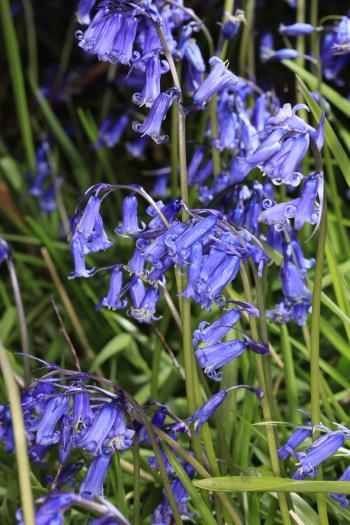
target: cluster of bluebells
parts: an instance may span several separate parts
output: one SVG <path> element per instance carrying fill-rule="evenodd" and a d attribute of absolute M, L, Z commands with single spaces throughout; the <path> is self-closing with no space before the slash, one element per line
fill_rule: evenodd
<path fill-rule="evenodd" d="M 312 428 L 311 423 L 307 422 L 305 426 L 296 429 L 291 435 L 285 443 L 278 451 L 278 456 L 280 460 L 285 460 L 290 457 L 295 459 L 297 467 L 292 478 L 295 480 L 302 480 L 308 477 L 312 479 L 317 475 L 319 466 L 339 451 L 350 437 L 350 430 L 340 424 L 334 424 L 335 429 L 331 429 L 322 424 L 318 425 L 317 428 Z M 349 504 L 347 497 L 343 494 L 328 494 L 334 499 L 339 502 L 342 507 L 347 508 Z M 350 481 L 350 468 L 349 465 L 338 479 L 338 481 Z M 321 431 L 321 435 L 313 441 L 310 439 L 315 431 Z"/>
<path fill-rule="evenodd" d="M 167 275 L 174 267 L 187 275 L 187 285 L 182 294 L 209 311 L 215 305 L 228 308 L 224 290 L 237 276 L 242 262 L 252 259 L 257 266 L 260 277 L 268 261 L 268 257 L 260 243 L 245 230 L 237 231 L 226 221 L 221 213 L 211 209 L 201 210 L 186 210 L 191 218 L 184 223 L 178 215 L 183 206 L 181 201 L 175 200 L 166 205 L 160 201 L 146 210 L 151 219 L 147 225 L 139 221 L 137 211 L 138 203 L 136 195 L 132 194 L 124 199 L 122 224 L 114 229 L 117 235 L 131 238 L 135 244 L 134 252 L 127 265 L 117 264 L 112 268 L 108 293 L 100 300 L 96 308 L 127 309 L 129 316 L 144 324 L 156 319 L 155 312 L 161 289 L 166 285 Z M 88 190 L 84 206 L 79 206 L 72 222 L 72 234 L 71 247 L 74 264 L 74 271 L 71 277 L 87 277 L 93 275 L 96 269 L 86 269 L 85 255 L 110 248 L 112 243 L 104 229 L 100 209 L 102 199 L 117 186 L 99 185 Z M 194 334 L 194 347 L 200 341 L 210 345 L 196 350 L 196 356 L 200 365 L 211 378 L 220 379 L 217 370 L 249 348 L 260 354 L 269 354 L 268 347 L 253 341 L 247 337 L 226 342 L 220 341 L 238 321 L 242 310 L 246 310 L 252 315 L 258 315 L 257 309 L 250 305 L 241 304 L 228 311 L 216 324 L 222 327 L 209 337 L 210 329 L 203 330 L 203 323 Z"/>
<path fill-rule="evenodd" d="M 225 153 L 221 172 L 214 177 L 212 161 L 205 146 L 198 146 L 193 153 L 188 171 L 190 184 L 198 188 L 199 198 L 204 205 L 210 205 L 223 212 L 229 223 L 236 227 L 244 228 L 283 256 L 282 277 L 284 298 L 268 315 L 278 322 L 296 321 L 300 325 L 304 324 L 311 305 L 311 296 L 306 285 L 306 273 L 314 262 L 304 258 L 297 233 L 307 223 L 317 228 L 321 215 L 323 196 L 323 174 L 316 171 L 304 177 L 300 165 L 311 145 L 320 151 L 323 143 L 323 118 L 317 129 L 306 123 L 296 114 L 299 109 L 309 109 L 304 104 L 293 107 L 288 103 L 280 107 L 275 97 L 269 93 L 256 95 L 254 88 L 242 81 L 234 85 L 222 88 L 218 95 L 218 138 L 211 144 Z M 290 199 L 277 203 L 274 190 L 281 185 L 285 186 Z M 248 98 L 255 97 L 255 105 L 248 104 Z"/>
<path fill-rule="evenodd" d="M 57 451 L 59 462 L 62 468 L 54 483 L 56 490 L 73 481 L 87 461 L 88 465 L 86 473 L 80 484 L 80 497 L 90 500 L 103 494 L 103 484 L 111 463 L 113 453 L 117 450 L 124 451 L 132 446 L 134 431 L 129 425 L 127 418 L 130 408 L 123 397 L 107 391 L 101 393 L 99 389 L 88 384 L 88 375 L 84 373 L 73 373 L 50 365 L 54 370 L 23 391 L 21 402 L 27 441 L 29 458 L 38 465 L 44 466 L 48 455 L 53 448 Z M 0 412 L 0 438 L 6 452 L 12 453 L 15 447 L 10 408 L 2 404 Z M 83 461 L 69 462 L 75 450 L 85 453 Z"/>
<path fill-rule="evenodd" d="M 52 490 L 47 496 L 38 499 L 36 503 L 36 521 L 63 523 L 65 512 L 76 505 L 101 512 L 101 506 L 94 506 L 94 501 L 103 497 L 103 487 L 111 465 L 113 453 L 125 451 L 132 447 L 134 437 L 142 447 L 151 445 L 146 428 L 135 415 L 132 406 L 121 389 L 106 390 L 94 384 L 98 378 L 90 378 L 86 373 L 60 369 L 54 365 L 44 363 L 51 371 L 22 392 L 21 403 L 28 446 L 28 454 L 31 461 L 43 468 L 47 467 L 49 454 L 53 449 L 58 456 L 59 466 L 56 476 L 48 475 L 45 480 Z M 165 432 L 175 441 L 179 432 L 190 438 L 191 434 L 189 426 L 172 413 L 167 406 L 151 400 L 143 407 L 145 418 L 148 412 L 152 414 L 151 423 Z M 161 455 L 165 470 L 170 480 L 172 492 L 181 515 L 189 516 L 187 492 L 175 473 L 162 448 Z M 10 408 L 8 404 L 0 406 L 0 439 L 6 452 L 14 453 L 15 445 Z M 101 498 L 108 509 L 102 509 L 104 516 L 91 521 L 89 525 L 129 524 L 127 520 L 117 509 Z M 153 525 L 172 525 L 172 511 L 165 490 L 162 500 L 155 510 L 152 521 Z M 231 389 L 227 389 L 219 403 L 210 400 L 189 419 L 188 423 L 194 422 L 195 429 L 206 421 Z M 194 476 L 194 468 L 177 457 L 190 479 Z M 155 456 L 149 456 L 148 461 L 151 468 L 158 472 L 159 467 Z M 261 398 L 262 392 L 244 385 L 233 388 L 246 388 Z M 21 509 L 17 513 L 18 521 L 23 524 L 23 515 Z M 79 494 L 67 489 L 79 488 Z M 81 471 L 86 472 L 82 478 Z"/>
<path fill-rule="evenodd" d="M 185 91 L 193 98 L 189 112 L 203 110 L 213 95 L 217 95 L 218 136 L 212 138 L 209 123 L 207 134 L 208 139 L 194 150 L 188 169 L 188 183 L 198 189 L 200 202 L 225 214 L 227 221 L 235 227 L 243 228 L 281 254 L 284 260 L 281 271 L 283 299 L 267 314 L 277 322 L 288 322 L 292 320 L 303 326 L 311 307 L 311 297 L 306 285 L 306 272 L 314 263 L 304 258 L 296 230 L 300 230 L 306 222 L 317 227 L 322 209 L 323 174 L 318 171 L 304 177 L 301 168 L 301 163 L 312 145 L 320 150 L 323 142 L 323 120 L 317 129 L 306 123 L 296 112 L 300 109 L 308 110 L 307 106 L 284 104 L 281 108 L 274 94 L 261 92 L 255 85 L 234 75 L 220 58 L 214 56 L 209 59 L 211 70 L 204 79 L 205 63 L 194 37 L 199 27 L 180 7 L 155 2 L 132 5 L 127 2 L 118 1 L 100 3 L 84 34 L 79 32 L 79 45 L 89 53 L 95 54 L 102 60 L 121 63 L 130 67 L 130 74 L 140 78 L 143 89 L 133 95 L 133 103 L 150 107 L 150 111 L 143 123 L 133 123 L 134 130 L 151 137 L 157 142 L 163 142 L 168 138 L 161 132 L 161 125 L 173 100 L 179 96 L 178 88 L 173 87 L 161 94 L 160 89 L 161 74 L 170 70 L 167 62 L 160 58 L 164 52 L 156 28 L 163 33 L 169 52 L 175 60 L 183 61 Z M 186 296 L 208 308 L 216 297 L 201 293 L 199 284 L 191 285 L 196 268 L 193 264 L 188 274 L 190 282 L 185 292 Z M 114 135 L 118 137 L 129 116 L 123 115 L 115 127 L 104 123 L 100 132 L 103 144 L 115 144 Z M 305 23 L 279 27 L 282 34 L 291 37 L 309 34 L 320 29 Z M 238 11 L 234 17 L 228 17 L 221 31 L 223 39 L 233 37 L 245 15 Z M 214 167 L 210 152 L 212 146 L 222 152 L 221 172 L 214 177 Z M 285 202 L 275 202 L 275 186 L 285 186 L 292 198 Z M 182 268 L 189 261 L 175 261 L 167 246 L 163 267 L 166 272 L 174 262 Z M 126 36 L 118 29 L 121 19 L 135 29 Z M 193 242 L 193 260 L 200 259 L 204 248 Z M 116 286 L 121 286 L 121 268 L 116 268 L 113 274 Z M 160 267 L 158 272 L 151 272 L 151 278 L 162 276 Z M 146 260 L 153 247 L 146 246 Z M 107 27 L 111 28 L 107 38 L 103 35 Z M 259 178 L 249 176 L 253 169 L 255 175 L 260 172 Z M 103 301 L 105 306 L 112 306 L 106 297 Z M 129 311 L 132 317 L 136 309 L 133 305 Z M 148 243 L 138 239 L 138 246 Z M 152 299 L 157 299 L 157 293 L 153 290 Z M 185 225 L 176 225 L 179 232 Z M 115 307 L 127 304 L 124 300 Z M 109 128 L 111 137 L 105 134 Z M 157 66 L 151 65 L 150 58 Z"/>

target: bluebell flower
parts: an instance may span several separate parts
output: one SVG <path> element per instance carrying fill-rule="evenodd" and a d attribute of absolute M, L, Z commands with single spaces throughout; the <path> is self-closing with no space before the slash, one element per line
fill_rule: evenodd
<path fill-rule="evenodd" d="M 229 89 L 223 89 L 220 94 L 217 106 L 218 126 L 218 138 L 212 143 L 215 147 L 221 150 L 226 148 L 232 150 L 238 146 L 239 136 L 239 127 L 238 116 L 235 111 L 234 102 L 235 97 L 234 92 Z"/>
<path fill-rule="evenodd" d="M 240 22 L 238 21 L 233 21 L 229 19 L 224 22 L 221 28 L 221 32 L 222 38 L 226 40 L 230 40 L 236 36 L 240 27 Z"/>
<path fill-rule="evenodd" d="M 139 275 L 143 274 L 144 269 L 145 259 L 143 252 L 136 247 L 135 249 L 132 257 L 128 263 L 127 268 L 129 270 L 133 273 L 137 275 Z"/>
<path fill-rule="evenodd" d="M 247 343 L 245 341 L 238 339 L 233 340 L 222 343 L 218 343 L 214 345 L 203 348 L 200 348 L 195 351 L 195 355 L 201 368 L 203 368 L 206 375 L 216 381 L 221 381 L 223 374 L 222 372 L 217 373 L 217 370 L 242 354 L 247 347 Z"/>
<path fill-rule="evenodd" d="M 176 476 L 171 483 L 171 489 L 175 499 L 176 505 L 180 514 L 189 518 L 194 517 L 189 513 L 188 504 L 189 497 L 185 488 L 179 479 Z M 161 503 L 156 508 L 152 516 L 152 525 L 171 525 L 173 521 L 173 513 L 167 497 L 163 489 L 163 498 Z M 194 475 L 194 468 L 189 464 L 185 464 L 184 469 L 188 477 L 192 479 Z"/>
<path fill-rule="evenodd" d="M 51 213 L 57 209 L 57 204 L 56 195 L 57 193 L 55 184 L 51 184 L 44 189 L 39 197 L 39 204 L 41 210 L 47 213 Z M 57 181 L 57 185 L 61 185 L 63 181 L 60 177 Z"/>
<path fill-rule="evenodd" d="M 343 445 L 345 438 L 344 434 L 334 431 L 336 432 L 330 432 L 320 437 L 308 448 L 306 452 L 297 452 L 295 455 L 300 462 L 300 465 L 294 474 L 292 479 L 302 480 L 307 476 L 313 479 L 316 475 L 318 470 L 317 466 L 330 457 Z"/>
<path fill-rule="evenodd" d="M 187 275 L 187 284 L 185 289 L 182 293 L 187 299 L 196 298 L 196 292 L 194 286 L 200 274 L 202 263 L 203 250 L 201 242 L 195 242 L 192 246 L 190 252 L 189 265 Z"/>
<path fill-rule="evenodd" d="M 63 486 L 67 485 L 71 487 L 76 485 L 76 476 L 83 467 L 83 463 L 82 462 L 78 463 L 71 463 L 63 467 L 56 478 L 54 478 L 51 475 L 46 477 L 46 483 L 50 486 L 54 481 L 54 486 L 55 490 L 60 490 Z"/>
<path fill-rule="evenodd" d="M 70 248 L 73 259 L 74 265 L 74 270 L 68 278 L 72 279 L 76 277 L 88 277 L 94 272 L 94 268 L 90 269 L 86 269 L 85 254 L 84 256 L 85 250 L 85 243 L 82 234 L 78 233 L 73 235 Z"/>
<path fill-rule="evenodd" d="M 95 252 L 108 249 L 113 243 L 108 238 L 103 226 L 103 221 L 100 213 L 101 199 L 96 195 L 92 195 L 89 199 L 83 211 L 80 215 L 75 216 L 72 222 L 72 227 L 73 237 L 72 244 L 78 239 L 84 254 L 95 253 Z"/>
<path fill-rule="evenodd" d="M 90 465 L 87 473 L 81 484 L 80 489 L 80 495 L 85 498 L 89 500 L 99 496 L 103 495 L 103 487 L 105 479 L 108 473 L 109 468 L 111 463 L 112 457 L 111 455 L 102 454 L 95 457 Z"/>
<path fill-rule="evenodd" d="M 106 117 L 103 121 L 99 130 L 96 143 L 95 144 L 95 149 L 106 147 L 111 148 L 117 144 L 118 144 L 129 122 L 129 117 L 126 113 L 115 120 L 110 117 Z"/>
<path fill-rule="evenodd" d="M 175 240 L 175 252 L 178 257 L 185 253 L 194 243 L 202 239 L 203 237 L 214 229 L 217 222 L 217 217 L 214 215 L 210 215 L 207 217 L 197 222 L 193 226 L 190 221 L 187 223 L 187 227 L 185 231 Z"/>
<path fill-rule="evenodd" d="M 143 138 L 142 136 L 137 138 L 131 142 L 127 142 L 125 146 L 126 149 L 129 154 L 133 157 L 137 159 L 142 159 L 144 155 L 144 152 L 149 140 L 148 137 L 144 136 Z"/>
<path fill-rule="evenodd" d="M 104 307 L 109 308 L 113 310 L 125 308 L 127 304 L 127 299 L 121 299 L 122 281 L 122 271 L 119 267 L 115 267 L 112 271 L 110 279 L 110 283 L 109 288 L 107 295 L 103 297 L 96 307 L 98 310 Z"/>
<path fill-rule="evenodd" d="M 349 504 L 348 497 L 344 494 L 340 494 L 332 493 L 328 495 L 330 496 L 335 500 L 344 508 L 348 508 Z M 345 481 L 349 482 L 350 480 L 350 466 L 348 466 L 344 472 L 338 479 L 337 481 Z"/>
<path fill-rule="evenodd" d="M 92 454 L 98 456 L 104 452 L 105 442 L 108 442 L 108 438 L 114 426 L 119 409 L 113 403 L 105 403 L 100 408 L 96 417 L 91 425 L 77 433 L 73 436 L 74 448 L 84 448 Z"/>
<path fill-rule="evenodd" d="M 0 264 L 4 261 L 11 257 L 11 251 L 8 244 L 4 239 L 0 237 Z"/>
<path fill-rule="evenodd" d="M 125 415 L 123 411 L 117 406 L 117 411 L 112 429 L 109 434 L 108 441 L 105 447 L 105 452 L 111 453 L 117 450 L 123 451 L 128 449 L 132 447 L 135 431 L 127 427 Z"/>
<path fill-rule="evenodd" d="M 290 220 L 296 216 L 297 211 L 297 207 L 299 203 L 299 198 L 290 201 L 274 204 L 268 199 L 265 200 L 263 204 L 266 208 L 258 215 L 258 220 L 270 226 L 275 226 L 275 230 L 281 231 L 290 224 Z"/>
<path fill-rule="evenodd" d="M 312 224 L 318 223 L 320 219 L 320 212 L 316 200 L 319 193 L 319 189 L 321 180 L 321 173 L 315 172 L 306 178 L 301 194 L 298 204 L 294 222 L 295 222 L 295 227 L 298 231 L 302 228 L 305 222 Z"/>
<path fill-rule="evenodd" d="M 136 278 L 133 282 L 133 284 L 131 285 L 129 290 L 130 296 L 132 300 L 132 305 L 133 309 L 139 309 L 141 305 L 145 295 L 146 291 L 142 279 L 138 278 Z"/>
<path fill-rule="evenodd" d="M 274 42 L 272 33 L 270 32 L 265 32 L 262 36 L 260 42 L 259 50 L 260 58 L 263 62 L 267 60 L 267 59 L 270 55 L 272 51 L 274 46 Z"/>
<path fill-rule="evenodd" d="M 155 286 L 151 286 L 147 291 L 139 307 L 138 308 L 130 307 L 130 316 L 142 323 L 149 323 L 153 320 L 157 320 L 160 319 L 154 316 L 158 300 L 160 295 L 159 291 Z M 151 276 L 148 277 L 151 279 Z"/>
<path fill-rule="evenodd" d="M 80 391 L 73 394 L 73 415 L 70 419 L 70 424 L 75 427 L 81 424 L 85 426 L 89 426 L 93 423 L 95 416 L 91 408 L 90 401 L 90 396 L 88 392 Z"/>
<path fill-rule="evenodd" d="M 51 446 L 46 446 L 34 444 L 33 444 L 28 447 L 28 456 L 33 463 L 43 466 L 43 460 L 50 450 Z"/>
<path fill-rule="evenodd" d="M 133 47 L 138 24 L 138 19 L 134 16 L 132 16 L 131 11 L 122 13 L 117 11 L 109 4 L 100 4 L 100 6 L 85 32 L 80 30 L 75 33 L 79 41 L 79 47 L 83 48 L 85 52 L 92 54 L 96 54 L 101 61 L 108 61 L 112 63 L 119 62 L 123 64 L 129 64 L 132 57 Z"/>
<path fill-rule="evenodd" d="M 84 25 L 88 25 L 90 22 L 90 14 L 93 7 L 95 3 L 95 0 L 79 0 L 79 3 L 77 7 L 76 14 L 77 19 L 80 24 Z"/>
<path fill-rule="evenodd" d="M 236 276 L 239 270 L 240 266 L 241 259 L 237 256 L 233 256 L 227 255 L 224 260 L 220 263 L 214 271 L 211 277 L 209 293 L 209 296 L 213 301 L 220 293 Z"/>
<path fill-rule="evenodd" d="M 123 221 L 121 227 L 117 227 L 114 231 L 120 235 L 128 236 L 130 235 L 134 235 L 145 229 L 145 224 L 143 223 L 140 229 L 138 225 L 138 220 L 137 211 L 138 203 L 137 199 L 135 195 L 131 195 L 126 197 L 123 201 Z"/>
<path fill-rule="evenodd" d="M 46 496 L 42 497 L 36 500 L 36 503 L 40 505 L 35 511 L 35 521 L 36 525 L 64 525 L 64 512 L 74 504 L 80 498 L 72 492 L 53 492 Z M 23 513 L 21 509 L 16 512 L 16 518 L 18 521 L 18 525 L 25 525 Z"/>
<path fill-rule="evenodd" d="M 312 436 L 312 432 L 311 423 L 309 422 L 305 424 L 310 428 L 299 428 L 294 431 L 283 446 L 278 449 L 278 458 L 281 460 L 285 460 L 289 455 L 294 456 L 295 454 L 295 449 L 308 438 Z"/>
<path fill-rule="evenodd" d="M 142 92 L 133 93 L 132 102 L 139 106 L 145 105 L 150 108 L 160 93 L 160 85 L 161 75 L 167 73 L 169 70 L 169 66 L 167 62 L 159 59 L 159 54 L 160 50 L 159 49 L 148 54 L 151 56 L 144 56 L 138 62 L 134 62 L 134 66 L 139 68 L 145 72 L 145 81 Z"/>
<path fill-rule="evenodd" d="M 66 413 L 69 405 L 69 397 L 64 395 L 50 398 L 38 423 L 36 433 L 36 443 L 45 446 L 57 443 L 60 439 L 61 434 L 59 430 L 56 429 L 57 424 Z"/>
<path fill-rule="evenodd" d="M 188 165 L 187 173 L 189 184 L 193 185 L 192 184 L 192 181 L 200 166 L 204 158 L 205 150 L 205 146 L 201 145 L 197 147 L 196 148 Z"/>
<path fill-rule="evenodd" d="M 197 431 L 213 414 L 226 398 L 229 392 L 241 388 L 249 390 L 260 398 L 264 395 L 262 391 L 254 388 L 247 385 L 238 385 L 221 390 L 216 394 L 209 398 L 186 422 L 192 422 L 194 425 L 194 430 Z"/>
<path fill-rule="evenodd" d="M 237 81 L 237 77 L 232 72 L 228 70 L 226 64 L 218 57 L 215 56 L 210 58 L 209 63 L 212 68 L 210 72 L 193 96 L 193 101 L 196 106 L 204 106 L 207 101 L 221 89 L 229 84 L 235 84 Z"/>
<path fill-rule="evenodd" d="M 266 61 L 273 61 L 294 60 L 302 57 L 307 58 L 312 61 L 314 61 L 314 59 L 305 55 L 303 55 L 297 51 L 293 49 L 287 48 L 283 48 L 279 50 L 274 52 L 273 52 L 267 56 Z"/>
<path fill-rule="evenodd" d="M 133 124 L 134 131 L 151 137 L 156 143 L 165 143 L 169 138 L 165 135 L 161 135 L 161 126 L 164 119 L 174 100 L 178 97 L 179 93 L 178 88 L 170 88 L 165 92 L 158 95 L 153 104 L 148 115 L 143 123 L 135 122 Z"/>
<path fill-rule="evenodd" d="M 306 285 L 305 278 L 293 262 L 287 261 L 282 270 L 282 284 L 283 292 L 286 298 L 291 302 L 296 303 L 300 303 L 307 302 L 311 300 L 311 293 Z"/>
<path fill-rule="evenodd" d="M 287 26 L 283 24 L 280 25 L 279 31 L 282 35 L 295 37 L 307 35 L 317 31 L 321 31 L 324 29 L 321 27 L 316 27 L 311 24 L 298 22 Z"/>
<path fill-rule="evenodd" d="M 202 167 L 198 168 L 196 172 L 191 172 L 189 180 L 189 184 L 195 187 L 201 188 L 202 186 L 206 181 L 213 173 L 213 163 L 212 159 L 209 159 Z"/>

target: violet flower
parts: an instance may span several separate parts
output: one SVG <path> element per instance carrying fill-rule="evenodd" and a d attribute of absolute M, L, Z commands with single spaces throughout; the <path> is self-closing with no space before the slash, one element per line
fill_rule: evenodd
<path fill-rule="evenodd" d="M 232 72 L 227 69 L 227 65 L 218 57 L 215 56 L 210 58 L 209 63 L 212 68 L 208 75 L 194 94 L 193 97 L 193 101 L 196 106 L 203 107 L 207 101 L 221 89 L 229 84 L 235 84 L 238 80 L 236 76 Z"/>

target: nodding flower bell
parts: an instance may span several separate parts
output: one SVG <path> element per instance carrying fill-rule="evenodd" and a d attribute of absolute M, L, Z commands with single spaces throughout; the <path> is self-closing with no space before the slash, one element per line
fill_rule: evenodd
<path fill-rule="evenodd" d="M 144 86 L 141 92 L 134 93 L 132 100 L 133 103 L 139 106 L 151 107 L 154 102 L 160 93 L 160 85 L 161 75 L 167 73 L 169 70 L 169 66 L 167 62 L 159 59 L 159 54 L 160 50 L 158 49 L 143 57 L 133 65 L 145 72 L 145 81 Z"/>
<path fill-rule="evenodd" d="M 283 24 L 280 24 L 279 31 L 282 35 L 294 37 L 308 35 L 314 32 L 318 32 L 324 29 L 321 27 L 316 27 L 310 24 L 306 23 L 302 23 L 298 22 L 287 26 Z"/>
<path fill-rule="evenodd" d="M 340 494 L 332 493 L 328 495 L 331 497 L 335 500 L 344 508 L 348 508 L 349 504 L 348 498 L 347 498 L 345 494 Z M 350 480 L 350 466 L 348 466 L 344 472 L 338 479 L 337 481 L 345 481 L 349 482 Z"/>
<path fill-rule="evenodd" d="M 146 292 L 140 305 L 138 308 L 130 307 L 130 316 L 142 323 L 149 323 L 153 320 L 160 320 L 155 315 L 156 306 L 160 295 L 159 291 L 156 287 L 152 286 Z"/>
<path fill-rule="evenodd" d="M 218 57 L 215 56 L 210 58 L 209 63 L 212 68 L 210 72 L 194 94 L 193 99 L 194 104 L 199 107 L 203 107 L 207 101 L 221 89 L 229 84 L 233 85 L 238 81 L 237 77 L 232 72 L 227 69 L 227 65 Z"/>
<path fill-rule="evenodd" d="M 305 424 L 309 427 L 307 428 L 299 428 L 291 435 L 283 446 L 278 449 L 278 458 L 281 460 L 285 460 L 289 455 L 294 456 L 295 454 L 295 449 L 303 442 L 308 438 L 312 436 L 312 432 L 311 423 L 309 422 Z"/>
<path fill-rule="evenodd" d="M 248 390 L 257 396 L 257 397 L 262 398 L 264 394 L 262 390 L 251 387 L 247 385 L 238 385 L 236 386 L 230 387 L 220 391 L 216 394 L 207 400 L 187 421 L 189 423 L 194 423 L 194 430 L 196 431 L 207 421 L 226 398 L 229 392 L 235 390 L 242 388 Z"/>
<path fill-rule="evenodd" d="M 242 354 L 247 349 L 247 342 L 237 339 L 222 343 L 218 343 L 204 348 L 200 348 L 195 351 L 195 355 L 201 368 L 203 368 L 206 375 L 216 381 L 221 381 L 223 377 L 223 372 L 218 373 L 217 370 Z"/>
<path fill-rule="evenodd" d="M 129 122 L 129 117 L 126 113 L 115 120 L 107 116 L 103 121 L 100 128 L 95 146 L 96 149 L 100 148 L 105 147 L 111 148 L 117 144 L 118 144 Z"/>
<path fill-rule="evenodd" d="M 138 25 L 138 18 L 132 15 L 132 10 L 126 11 L 122 13 L 116 10 L 108 3 L 103 3 L 98 9 L 85 32 L 80 30 L 75 33 L 79 41 L 79 46 L 86 52 L 90 54 L 96 54 L 101 61 L 108 61 L 112 63 L 119 62 L 123 64 L 129 64 L 132 57 L 133 47 L 134 42 Z"/>
<path fill-rule="evenodd" d="M 55 397 L 49 399 L 37 427 L 36 438 L 36 443 L 45 446 L 56 443 L 60 440 L 61 434 L 59 430 L 55 430 L 57 424 L 66 413 L 69 405 L 69 397 L 62 395 Z"/>
<path fill-rule="evenodd" d="M 100 214 L 101 199 L 96 195 L 92 195 L 89 199 L 82 213 L 76 215 L 73 219 L 71 225 L 73 235 L 72 236 L 72 252 L 74 247 L 76 250 L 80 244 L 80 250 L 85 254 L 93 253 L 107 249 L 114 243 L 109 240 L 104 228 L 102 218 Z"/>
<path fill-rule="evenodd" d="M 11 258 L 11 251 L 7 243 L 4 239 L 0 237 L 0 264 L 4 261 L 6 261 L 10 256 Z"/>
<path fill-rule="evenodd" d="M 306 475 L 312 478 L 314 478 L 318 470 L 317 466 L 330 457 L 343 445 L 345 438 L 345 434 L 334 431 L 321 436 L 308 448 L 306 452 L 297 452 L 295 455 L 300 462 L 300 465 L 294 474 L 292 479 L 300 480 L 304 479 Z"/>
<path fill-rule="evenodd" d="M 120 235 L 128 236 L 130 235 L 134 235 L 145 229 L 145 225 L 143 222 L 141 228 L 139 228 L 138 223 L 138 218 L 137 213 L 138 203 L 137 199 L 135 195 L 131 195 L 124 198 L 123 204 L 123 221 L 121 227 L 117 227 L 114 231 Z"/>
<path fill-rule="evenodd" d="M 44 497 L 39 498 L 36 503 L 40 505 L 35 511 L 35 523 L 38 525 L 51 525 L 55 524 L 60 525 L 64 523 L 64 512 L 67 510 L 79 500 L 79 496 L 78 496 L 72 492 L 53 492 Z M 18 521 L 18 525 L 25 525 L 25 522 L 22 509 L 16 512 L 16 517 Z"/>
<path fill-rule="evenodd" d="M 108 443 L 108 438 L 113 428 L 118 411 L 118 409 L 113 403 L 105 403 L 100 409 L 95 419 L 91 425 L 85 429 L 84 429 L 73 436 L 74 446 L 76 448 L 84 448 L 93 455 L 99 455 L 105 452 L 106 443 Z"/>
<path fill-rule="evenodd" d="M 80 491 L 80 495 L 85 498 L 89 500 L 99 496 L 103 495 L 103 487 L 104 481 L 108 473 L 109 468 L 111 463 L 112 457 L 111 455 L 102 454 L 97 456 L 96 456 L 90 465 L 87 473 L 84 479 L 81 484 Z"/>
<path fill-rule="evenodd" d="M 88 25 L 90 22 L 90 14 L 94 4 L 95 4 L 95 0 L 80 0 L 76 11 L 76 16 L 79 23 L 83 25 Z"/>
<path fill-rule="evenodd" d="M 176 88 L 171 88 L 163 93 L 160 93 L 154 101 L 149 113 L 143 123 L 135 122 L 133 124 L 134 131 L 151 137 L 156 143 L 163 143 L 168 141 L 168 135 L 161 135 L 161 126 L 164 119 L 173 102 L 179 95 L 179 90 Z"/>
<path fill-rule="evenodd" d="M 109 308 L 113 310 L 125 308 L 127 304 L 127 299 L 121 299 L 122 281 L 122 271 L 119 267 L 115 267 L 112 271 L 110 279 L 110 284 L 108 292 L 106 296 L 101 299 L 96 308 L 98 310 L 104 307 Z"/>

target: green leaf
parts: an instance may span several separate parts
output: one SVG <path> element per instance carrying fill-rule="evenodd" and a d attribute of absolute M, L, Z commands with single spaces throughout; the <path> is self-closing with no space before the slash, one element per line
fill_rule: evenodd
<path fill-rule="evenodd" d="M 93 372 L 106 361 L 127 348 L 132 344 L 132 337 L 128 334 L 119 334 L 112 338 L 103 348 L 98 354 L 94 360 L 91 366 L 90 372 Z"/>
<path fill-rule="evenodd" d="M 205 490 L 225 492 L 263 492 L 304 493 L 329 493 L 350 494 L 350 482 L 340 481 L 300 481 L 283 478 L 275 477 L 241 476 L 228 476 L 224 477 L 208 478 L 192 482 L 197 487 Z"/>
<path fill-rule="evenodd" d="M 17 165 L 13 158 L 9 156 L 7 156 L 0 159 L 0 166 L 9 183 L 10 183 L 14 190 L 20 191 L 22 187 L 22 177 Z"/>
<path fill-rule="evenodd" d="M 350 187 L 350 172 L 349 170 L 350 160 L 332 128 L 327 119 L 325 119 L 325 139 L 329 147 L 332 152 L 334 157 L 337 161 L 339 167 L 349 187 Z M 314 99 L 301 79 L 297 77 L 299 83 L 303 92 L 303 94 L 307 103 L 310 108 L 312 113 L 317 120 L 321 119 L 322 110 Z"/>
<path fill-rule="evenodd" d="M 346 98 L 342 97 L 339 93 L 329 86 L 322 81 L 321 88 L 321 92 L 324 97 L 336 107 L 344 114 L 350 118 L 350 102 Z M 314 91 L 318 91 L 318 80 L 317 78 L 295 62 L 288 60 L 281 62 L 286 66 L 292 71 L 296 73 L 302 80 L 306 82 L 310 90 Z"/>
<path fill-rule="evenodd" d="M 2 343 L 6 345 L 8 337 L 14 329 L 17 321 L 17 310 L 13 305 L 7 308 L 0 321 L 0 331 Z"/>

